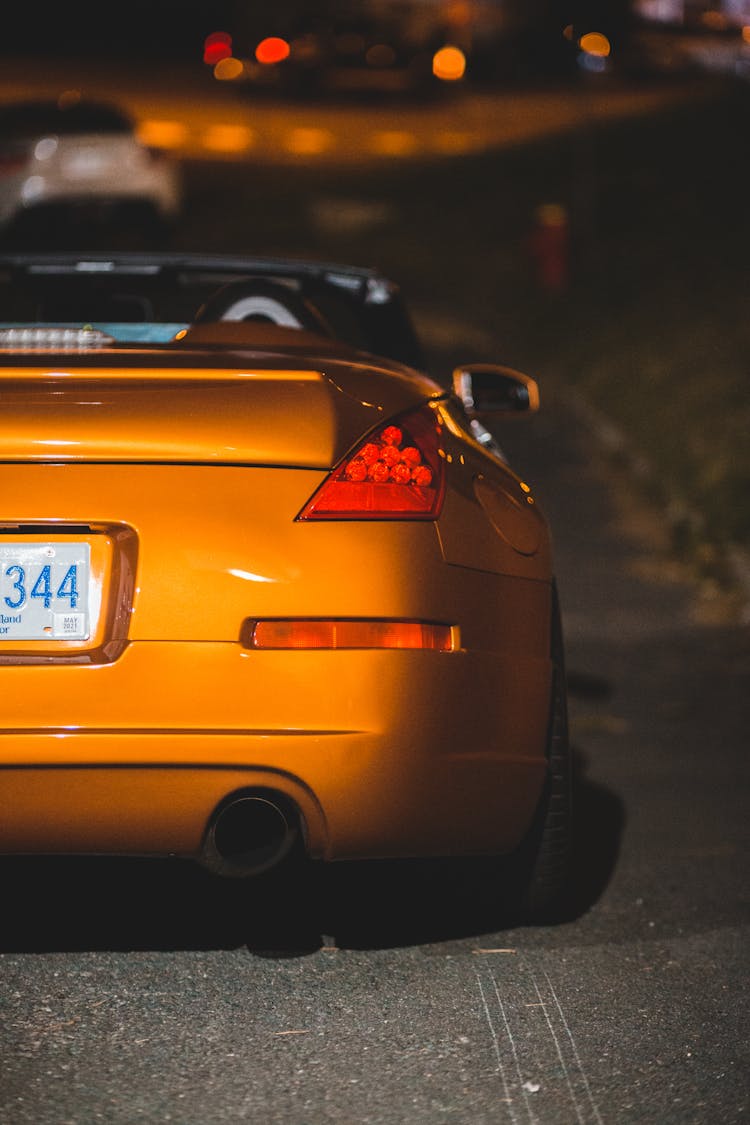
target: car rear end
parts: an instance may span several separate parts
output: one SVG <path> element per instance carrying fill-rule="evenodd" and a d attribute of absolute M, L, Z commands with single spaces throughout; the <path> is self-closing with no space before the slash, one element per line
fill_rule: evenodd
<path fill-rule="evenodd" d="M 0 673 L 4 703 L 0 747 L 0 851 L 174 855 L 198 859 L 228 874 L 262 869 L 300 838 L 310 856 L 326 859 L 505 852 L 516 846 L 531 821 L 544 778 L 551 675 L 549 547 L 544 523 L 531 504 L 526 486 L 466 438 L 440 388 L 412 373 L 333 357 L 272 354 L 226 359 L 190 349 L 169 359 L 155 349 L 40 350 L 37 339 L 13 345 L 0 370 L 5 425 L 0 442 Z M 355 462 L 390 444 L 419 477 L 415 493 L 394 484 L 384 511 L 372 506 Z"/>
<path fill-rule="evenodd" d="M 31 102 L 3 107 L 0 119 L 0 226 L 26 222 L 53 214 L 62 217 L 67 214 L 99 220 L 109 217 L 127 218 L 137 214 L 171 225 L 178 216 L 181 204 L 181 180 L 178 167 L 168 154 L 141 143 L 129 118 L 113 107 L 74 103 L 69 107 L 64 104 Z"/>

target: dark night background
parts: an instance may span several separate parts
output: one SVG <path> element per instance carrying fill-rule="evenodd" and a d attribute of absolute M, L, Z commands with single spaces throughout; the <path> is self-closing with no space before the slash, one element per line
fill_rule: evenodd
<path fill-rule="evenodd" d="M 295 8 L 294 4 L 251 3 L 235 0 L 207 3 L 171 0 L 151 4 L 146 0 L 132 0 L 125 6 L 109 6 L 93 3 L 62 5 L 45 5 L 41 10 L 15 4 L 3 12 L 0 54 L 11 55 L 59 54 L 84 55 L 95 49 L 121 58 L 151 56 L 189 58 L 200 52 L 205 34 L 220 28 L 230 30 L 249 15 L 255 20 L 277 20 Z M 629 0 L 535 0 L 515 0 L 509 7 L 516 7 L 529 26 L 558 39 L 565 24 L 584 25 L 612 36 L 624 34 L 630 25 Z M 308 17 L 312 9 L 318 21 L 325 22 L 327 10 L 336 8 L 336 3 L 301 4 Z"/>

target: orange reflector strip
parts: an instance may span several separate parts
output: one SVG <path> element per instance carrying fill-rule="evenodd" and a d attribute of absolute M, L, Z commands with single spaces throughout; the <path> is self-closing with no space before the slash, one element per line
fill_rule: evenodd
<path fill-rule="evenodd" d="M 361 620 L 276 620 L 251 622 L 248 647 L 256 649 L 326 649 L 355 648 L 424 649 L 436 651 L 450 651 L 454 648 L 452 627 L 448 625 L 432 624 L 410 621 Z"/>

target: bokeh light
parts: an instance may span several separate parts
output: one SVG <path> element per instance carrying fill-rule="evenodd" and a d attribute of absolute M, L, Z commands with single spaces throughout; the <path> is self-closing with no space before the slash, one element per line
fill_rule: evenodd
<path fill-rule="evenodd" d="M 444 81 L 458 81 L 464 76 L 466 69 L 466 58 L 462 50 L 454 46 L 444 46 L 436 52 L 433 58 L 432 68 L 434 76 Z"/>
<path fill-rule="evenodd" d="M 141 121 L 137 126 L 137 136 L 142 143 L 150 147 L 165 149 L 179 149 L 186 143 L 188 131 L 184 124 L 173 120 L 157 119 L 147 119 Z"/>
<path fill-rule="evenodd" d="M 290 52 L 290 47 L 287 41 L 279 37 L 267 37 L 258 44 L 255 51 L 255 57 L 259 63 L 266 65 L 272 65 L 281 62 L 289 56 Z"/>
<path fill-rule="evenodd" d="M 244 65 L 240 59 L 231 55 L 223 58 L 215 65 L 213 73 L 215 78 L 219 81 L 234 81 L 241 77 L 245 71 Z"/>
<path fill-rule="evenodd" d="M 611 52 L 611 45 L 608 39 L 604 34 L 597 32 L 590 32 L 583 35 L 579 41 L 579 46 L 581 50 L 590 55 L 600 58 L 607 58 Z"/>
<path fill-rule="evenodd" d="M 219 31 L 215 31 L 206 36 L 204 43 L 203 60 L 207 65 L 214 66 L 220 61 L 232 55 L 232 37 L 227 32 Z"/>

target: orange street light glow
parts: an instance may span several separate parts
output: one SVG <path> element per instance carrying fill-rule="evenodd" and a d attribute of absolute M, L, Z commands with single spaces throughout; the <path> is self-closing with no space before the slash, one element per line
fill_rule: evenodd
<path fill-rule="evenodd" d="M 445 81 L 458 81 L 464 76 L 466 68 L 466 59 L 464 54 L 459 48 L 451 46 L 445 46 L 435 53 L 432 64 L 433 74 L 438 78 Z"/>
<path fill-rule="evenodd" d="M 291 130 L 286 140 L 286 147 L 288 151 L 299 155 L 318 155 L 330 149 L 334 141 L 333 135 L 326 130 L 313 127 L 298 127 Z"/>
<path fill-rule="evenodd" d="M 591 32 L 582 36 L 579 43 L 581 50 L 590 55 L 597 57 L 604 58 L 608 57 L 611 51 L 611 46 L 609 41 L 605 35 L 597 32 Z"/>
<path fill-rule="evenodd" d="M 203 136 L 203 143 L 205 148 L 216 153 L 222 153 L 230 154 L 243 152 L 252 147 L 255 140 L 255 135 L 252 129 L 243 125 L 217 124 L 210 127 Z"/>
<path fill-rule="evenodd" d="M 177 149 L 186 143 L 188 131 L 183 123 L 175 121 L 150 119 L 140 122 L 137 127 L 137 134 L 140 141 L 148 146 L 165 149 Z"/>
<path fill-rule="evenodd" d="M 233 56 L 229 56 L 218 61 L 213 70 L 214 77 L 219 81 L 232 81 L 240 77 L 244 72 L 244 66 L 241 60 Z"/>
<path fill-rule="evenodd" d="M 372 151 L 385 155 L 394 156 L 404 156 L 409 155 L 417 149 L 417 139 L 411 131 L 391 130 L 377 132 L 371 137 L 370 147 Z"/>

